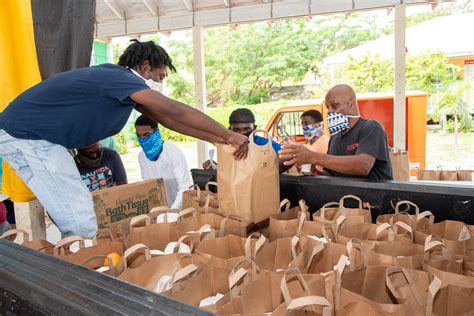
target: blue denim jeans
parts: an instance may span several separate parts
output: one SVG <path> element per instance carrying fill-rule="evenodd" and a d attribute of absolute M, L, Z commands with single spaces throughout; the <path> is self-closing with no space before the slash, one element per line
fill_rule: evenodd
<path fill-rule="evenodd" d="M 65 147 L 42 140 L 33 140 L 17 139 L 0 129 L 0 156 L 10 165 L 36 196 L 61 231 L 64 237 L 75 235 L 91 238 L 97 230 L 96 216 L 94 210 L 92 196 L 83 182 L 73 159 Z"/>

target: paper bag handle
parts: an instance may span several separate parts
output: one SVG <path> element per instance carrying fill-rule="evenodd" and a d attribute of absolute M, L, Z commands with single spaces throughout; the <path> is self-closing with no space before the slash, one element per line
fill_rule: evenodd
<path fill-rule="evenodd" d="M 324 223 L 326 220 L 325 215 L 326 209 L 331 207 L 332 209 L 334 206 L 338 206 L 336 207 L 339 208 L 339 203 L 337 202 L 330 202 L 323 205 L 320 210 L 320 217 L 322 222 Z"/>
<path fill-rule="evenodd" d="M 228 215 L 221 220 L 219 227 L 219 236 L 222 237 L 225 235 L 225 229 L 227 224 L 231 219 L 234 220 L 241 222 L 240 226 L 241 230 L 241 236 L 246 236 L 246 226 L 241 217 L 233 215 Z"/>
<path fill-rule="evenodd" d="M 285 211 L 288 211 L 290 209 L 291 203 L 288 199 L 285 199 L 280 202 L 279 211 L 280 215 L 282 212 L 281 210 L 284 205 L 285 207 Z"/>
<path fill-rule="evenodd" d="M 191 207 L 186 209 L 185 209 L 179 212 L 178 215 L 178 219 L 181 219 L 187 215 L 192 214 L 192 215 L 194 218 L 197 217 L 197 212 L 195 208 Z"/>
<path fill-rule="evenodd" d="M 110 241 L 114 241 L 114 238 L 112 233 L 110 229 L 106 228 L 102 229 L 99 229 L 94 235 L 92 240 L 92 244 L 94 245 L 98 245 L 98 240 L 102 237 L 104 237 Z"/>
<path fill-rule="evenodd" d="M 298 245 L 300 238 L 297 236 L 293 236 L 291 240 L 291 249 L 293 261 L 295 261 L 297 260 L 296 247 Z"/>
<path fill-rule="evenodd" d="M 96 260 L 103 260 L 103 261 L 107 260 L 109 271 L 113 270 L 115 268 L 113 265 L 113 261 L 111 257 L 104 255 L 95 255 L 83 261 L 81 265 L 85 267 L 89 262 Z"/>
<path fill-rule="evenodd" d="M 307 271 L 311 265 L 313 260 L 316 256 L 318 254 L 324 250 L 324 244 L 322 243 L 320 243 L 314 247 L 310 256 L 310 257 L 307 262 L 305 269 L 305 271 Z"/>
<path fill-rule="evenodd" d="M 417 301 L 418 305 L 422 306 L 424 302 L 423 302 L 421 297 L 415 285 L 412 277 L 406 269 L 401 267 L 393 266 L 392 267 L 388 267 L 386 270 L 386 285 L 390 291 L 391 293 L 399 304 L 403 302 L 401 301 L 403 300 L 395 289 L 390 278 L 391 275 L 395 273 L 401 272 L 404 276 L 413 293 L 413 295 Z"/>
<path fill-rule="evenodd" d="M 428 218 L 429 222 L 429 226 L 430 225 L 434 223 L 434 214 L 431 212 L 427 210 L 428 211 L 424 211 L 416 216 L 416 222 L 417 222 L 424 218 Z"/>
<path fill-rule="evenodd" d="M 311 296 L 308 287 L 299 270 L 295 268 L 286 270 L 281 280 L 280 287 L 282 293 L 286 303 L 288 312 L 294 310 L 307 306 L 311 306 L 311 308 L 314 312 L 314 305 L 324 306 L 326 311 L 322 315 L 332 315 L 327 313 L 331 309 L 327 307 L 331 306 L 329 302 L 326 298 L 319 296 Z M 288 278 L 289 273 L 295 274 L 302 287 L 304 291 L 305 295 L 298 298 L 292 298 L 289 291 L 287 283 L 288 281 L 287 276 Z"/>
<path fill-rule="evenodd" d="M 362 201 L 359 197 L 352 195 L 346 195 L 342 197 L 339 202 L 339 207 L 344 208 L 344 203 L 346 199 L 351 199 L 355 200 L 359 202 L 359 209 L 361 209 L 363 208 Z"/>
<path fill-rule="evenodd" d="M 145 261 L 149 261 L 151 258 L 151 253 L 150 248 L 143 244 L 135 244 L 135 245 L 127 249 L 124 253 L 124 265 L 126 269 L 128 266 L 128 260 L 130 256 L 139 252 L 143 252 L 145 256 Z"/>
<path fill-rule="evenodd" d="M 54 248 L 54 254 L 55 256 L 62 255 L 62 256 L 66 254 L 65 248 L 67 248 L 72 244 L 76 242 L 79 242 L 79 247 L 80 249 L 85 248 L 85 243 L 83 238 L 79 236 L 71 236 L 63 239 L 58 242 Z"/>
<path fill-rule="evenodd" d="M 186 277 L 192 274 L 197 271 L 198 271 L 198 267 L 194 264 L 192 263 L 188 265 L 179 270 L 174 273 L 172 283 L 175 284 L 179 282 L 185 278 Z"/>
<path fill-rule="evenodd" d="M 349 254 L 349 263 L 350 271 L 355 271 L 355 253 L 354 249 L 355 249 L 359 250 L 362 258 L 363 263 L 363 267 L 367 267 L 367 257 L 365 252 L 364 251 L 364 246 L 362 242 L 358 239 L 353 238 L 348 241 L 346 245 L 348 256 Z"/>
<path fill-rule="evenodd" d="M 298 225 L 297 229 L 296 236 L 301 236 L 301 232 L 305 221 L 307 217 L 307 213 L 304 211 L 300 211 L 298 217 Z"/>
<path fill-rule="evenodd" d="M 194 242 L 193 238 L 189 235 L 185 234 L 178 239 L 173 249 L 173 253 L 177 253 L 179 252 L 179 248 L 181 244 L 187 244 L 183 241 L 188 240 L 189 242 L 190 253 L 191 252 L 192 252 L 194 248 Z M 200 233 L 198 229 L 199 235 L 201 235 L 202 234 L 202 230 Z M 203 229 L 204 226 L 200 228 L 200 230 Z"/>
<path fill-rule="evenodd" d="M 264 244 L 265 244 L 266 240 L 265 236 L 257 232 L 255 232 L 251 234 L 247 238 L 245 242 L 245 250 L 246 258 L 255 259 L 258 252 Z M 253 237 L 257 237 L 258 236 L 259 237 L 255 244 L 253 256 L 252 257 L 251 250 L 251 240 Z"/>
<path fill-rule="evenodd" d="M 398 201 L 395 207 L 395 214 L 398 214 L 401 205 L 413 206 L 415 209 L 415 213 L 418 217 L 419 213 L 419 207 L 414 203 L 410 201 L 406 200 Z"/>
<path fill-rule="evenodd" d="M 239 294 L 234 291 L 235 285 L 243 278 L 248 274 L 249 270 L 239 266 L 246 264 L 250 264 L 251 266 L 250 268 L 251 274 L 250 276 L 252 280 L 255 280 L 257 276 L 257 266 L 254 260 L 246 258 L 238 262 L 233 268 L 230 273 L 228 278 L 229 284 L 229 290 L 231 294 L 231 297 L 235 297 Z M 248 278 L 244 278 L 244 285 L 248 284 Z"/>
<path fill-rule="evenodd" d="M 429 259 L 429 256 L 432 250 L 437 247 L 440 247 L 442 252 L 442 258 L 447 260 L 448 256 L 448 249 L 446 245 L 441 241 L 440 240 L 436 240 L 434 235 L 430 235 L 425 238 L 424 252 L 424 259 Z"/>
<path fill-rule="evenodd" d="M 10 229 L 2 234 L 0 237 L 0 239 L 7 239 L 8 237 L 15 236 L 15 238 L 20 234 L 22 234 L 23 242 L 29 241 L 30 240 L 29 235 L 29 233 L 24 230 L 20 229 Z"/>
<path fill-rule="evenodd" d="M 188 189 L 188 191 L 191 190 L 193 190 L 197 192 L 197 199 L 199 199 L 200 201 L 201 195 L 201 191 L 199 185 L 195 184 L 191 185 Z M 186 194 L 189 194 L 189 192 L 186 191 L 185 190 Z"/>
<path fill-rule="evenodd" d="M 269 135 L 269 134 L 266 130 L 258 129 L 257 128 L 249 137 L 249 142 L 252 144 L 256 145 L 254 139 L 254 137 L 258 134 L 256 133 L 261 133 L 265 136 L 263 137 L 269 140 L 268 141 L 266 144 L 262 145 L 257 145 L 257 146 L 270 148 L 272 144 L 272 140 Z"/>
<path fill-rule="evenodd" d="M 440 279 L 434 275 L 433 274 L 433 279 L 430 284 L 428 288 L 427 298 L 425 312 L 425 316 L 431 316 L 432 314 L 432 310 L 434 302 L 434 299 L 437 293 L 441 287 L 442 283 Z"/>
<path fill-rule="evenodd" d="M 207 182 L 205 186 L 205 190 L 208 192 L 210 192 L 209 187 L 212 186 L 216 186 L 214 187 L 218 188 L 218 183 L 213 181 L 208 181 L 210 182 Z"/>
<path fill-rule="evenodd" d="M 398 227 L 400 227 L 406 231 L 409 234 L 411 242 L 414 242 L 414 235 L 412 226 L 411 226 L 406 223 L 402 221 L 398 221 L 393 224 L 394 233 L 397 234 L 398 232 Z"/>
<path fill-rule="evenodd" d="M 393 241 L 395 238 L 394 233 L 390 224 L 386 223 L 382 223 L 376 227 L 376 240 L 378 240 L 379 236 L 384 230 L 388 230 L 388 241 Z"/>
<path fill-rule="evenodd" d="M 132 218 L 130 222 L 130 230 L 133 230 L 139 223 L 144 222 L 145 222 L 145 227 L 149 226 L 151 222 L 151 221 L 150 217 L 146 214 L 141 214 L 143 215 L 139 215 Z"/>
<path fill-rule="evenodd" d="M 335 268 L 336 279 L 335 292 L 335 306 L 336 310 L 340 310 L 341 308 L 341 295 L 342 279 L 342 275 L 349 261 L 348 257 L 342 254 Z"/>

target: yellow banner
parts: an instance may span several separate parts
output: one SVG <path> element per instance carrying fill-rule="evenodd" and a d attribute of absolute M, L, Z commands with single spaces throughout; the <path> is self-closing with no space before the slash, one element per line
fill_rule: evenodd
<path fill-rule="evenodd" d="M 0 63 L 2 66 L 2 71 L 0 71 L 0 112 L 22 92 L 41 81 L 41 77 L 37 59 L 33 25 L 33 21 L 30 0 L 2 0 L 0 11 Z M 3 169 L 2 192 L 16 202 L 27 202 L 32 200 L 36 197 L 21 180 L 16 175 L 12 169 L 3 160 Z"/>

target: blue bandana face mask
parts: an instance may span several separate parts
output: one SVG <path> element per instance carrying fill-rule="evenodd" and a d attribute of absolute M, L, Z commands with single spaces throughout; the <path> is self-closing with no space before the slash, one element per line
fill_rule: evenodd
<path fill-rule="evenodd" d="M 138 141 L 142 148 L 147 158 L 151 161 L 156 161 L 159 157 L 162 152 L 163 148 L 163 142 L 160 131 L 158 128 L 154 133 L 145 138 L 138 138 Z"/>
<path fill-rule="evenodd" d="M 328 132 L 333 136 L 349 128 L 349 118 L 356 118 L 360 116 L 350 116 L 340 113 L 332 112 L 328 112 L 327 115 Z"/>
<path fill-rule="evenodd" d="M 312 125 L 303 125 L 302 128 L 305 139 L 311 143 L 312 143 L 324 135 L 323 126 L 322 121 L 321 123 Z"/>

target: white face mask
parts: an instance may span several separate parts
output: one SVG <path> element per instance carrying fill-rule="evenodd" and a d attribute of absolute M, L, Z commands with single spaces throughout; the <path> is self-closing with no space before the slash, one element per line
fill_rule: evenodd
<path fill-rule="evenodd" d="M 149 88 L 161 93 L 162 93 L 163 89 L 163 87 L 162 83 L 158 82 L 155 81 L 151 79 L 147 79 L 143 78 L 140 74 L 133 69 L 129 68 L 132 73 L 133 73 L 145 81 L 145 82 Z"/>

